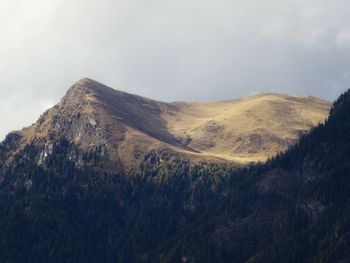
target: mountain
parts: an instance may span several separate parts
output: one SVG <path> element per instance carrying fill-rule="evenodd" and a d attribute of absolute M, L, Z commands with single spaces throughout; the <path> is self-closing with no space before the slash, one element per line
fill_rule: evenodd
<path fill-rule="evenodd" d="M 204 154 L 215 156 L 244 163 L 264 160 L 268 157 L 285 150 L 299 140 L 300 136 L 308 132 L 311 128 L 324 121 L 328 115 L 331 103 L 313 97 L 291 96 L 276 94 L 263 94 L 242 99 L 224 101 L 212 103 L 178 103 L 176 111 L 166 113 L 165 117 L 170 132 L 182 142 L 187 142 L 187 146 Z"/>
<path fill-rule="evenodd" d="M 154 148 L 144 153 L 132 172 L 125 176 L 125 171 L 113 168 L 109 161 L 109 152 L 97 147 L 94 132 L 81 135 L 91 137 L 91 143 L 77 143 L 69 137 L 71 130 L 49 131 L 50 143 L 37 135 L 25 143 L 24 131 L 10 134 L 0 146 L 1 173 L 0 182 L 0 262 L 237 262 L 254 263 L 273 262 L 350 262 L 350 147 L 350 90 L 340 96 L 331 108 L 329 118 L 302 136 L 299 141 L 285 152 L 279 154 L 263 163 L 239 166 L 234 162 L 221 162 L 211 161 L 194 163 L 191 159 L 176 155 L 171 151 L 158 151 Z M 95 115 L 92 121 L 83 114 L 82 122 L 85 128 L 95 121 L 96 126 L 100 125 L 101 116 Z M 48 120 L 51 128 L 51 111 L 60 109 L 61 105 L 50 110 L 40 120 Z M 180 144 L 177 148 L 195 155 L 189 144 L 186 151 Z M 57 129 L 62 129 L 63 118 L 57 122 Z M 95 102 L 98 97 L 94 96 L 88 103 Z M 101 114 L 106 104 L 100 103 Z M 85 110 L 92 106 L 81 105 Z M 105 126 L 102 131 L 110 131 Z M 48 131 L 41 129 L 42 135 Z M 150 137 L 155 138 L 155 131 Z"/>
<path fill-rule="evenodd" d="M 218 199 L 212 211 L 203 215 L 201 223 L 197 221 L 189 226 L 190 232 L 184 232 L 175 238 L 170 247 L 166 247 L 161 250 L 168 263 L 184 258 L 188 262 L 277 262 L 350 262 L 350 199 L 348 194 L 350 190 L 350 90 L 340 96 L 333 106 L 328 120 L 314 129 L 286 152 L 261 165 L 256 165 L 246 169 L 233 171 L 229 176 L 229 180 L 223 178 L 217 194 L 223 194 Z"/>
<path fill-rule="evenodd" d="M 142 160 L 144 154 L 153 150 L 166 152 L 185 158 L 190 158 L 193 162 L 213 160 L 232 160 L 236 162 L 245 164 L 253 161 L 263 161 L 294 144 L 300 136 L 327 118 L 331 103 L 312 97 L 291 96 L 276 94 L 265 94 L 237 100 L 233 100 L 210 103 L 187 103 L 183 102 L 169 103 L 161 102 L 115 90 L 93 80 L 85 78 L 73 85 L 59 103 L 44 113 L 35 124 L 20 131 L 11 133 L 3 143 L 2 147 L 14 149 L 7 152 L 6 163 L 11 162 L 16 153 L 32 142 L 42 150 L 37 158 L 36 162 L 43 165 L 47 157 L 51 154 L 53 145 L 58 140 L 63 138 L 76 145 L 79 153 L 71 153 L 70 157 L 78 165 L 82 166 L 84 161 L 81 155 L 93 152 L 98 152 L 99 156 L 107 161 L 103 165 L 105 171 L 114 171 L 118 170 L 128 172 L 135 170 Z"/>

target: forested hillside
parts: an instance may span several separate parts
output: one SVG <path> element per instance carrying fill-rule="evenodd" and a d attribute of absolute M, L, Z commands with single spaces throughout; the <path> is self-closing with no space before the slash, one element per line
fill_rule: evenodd
<path fill-rule="evenodd" d="M 142 162 L 132 174 L 103 172 L 101 164 L 108 161 L 99 147 L 80 157 L 82 165 L 77 166 L 71 154 L 79 150 L 75 144 L 62 138 L 49 147 L 51 154 L 38 165 L 38 157 L 41 151 L 35 144 L 29 144 L 16 154 L 12 162 L 6 166 L 7 152 L 15 140 L 10 135 L 0 147 L 1 168 L 0 199 L 0 262 L 7 262 L 250 262 L 349 262 L 350 255 L 350 92 L 346 92 L 335 102 L 328 120 L 303 137 L 297 145 L 267 162 L 242 168 L 230 163 L 202 162 L 194 165 L 184 159 L 178 159 L 167 152 L 150 151 L 142 157 Z"/>

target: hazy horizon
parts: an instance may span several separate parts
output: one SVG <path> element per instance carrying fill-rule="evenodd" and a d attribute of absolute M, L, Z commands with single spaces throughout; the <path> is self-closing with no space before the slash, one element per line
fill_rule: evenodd
<path fill-rule="evenodd" d="M 348 14 L 350 2 L 344 0 L 326 1 L 279 1 L 275 0 L 253 1 L 173 1 L 79 0 L 73 2 L 65 0 L 3 0 L 0 4 L 0 27 L 3 33 L 0 49 L 1 60 L 0 67 L 1 78 L 0 83 L 0 117 L 3 123 L 0 128 L 0 141 L 9 131 L 20 129 L 33 123 L 43 111 L 58 102 L 70 86 L 83 77 L 89 77 L 116 89 L 162 101 L 213 101 L 240 98 L 255 94 L 269 92 L 296 95 L 311 95 L 332 101 L 350 86 L 350 18 Z"/>

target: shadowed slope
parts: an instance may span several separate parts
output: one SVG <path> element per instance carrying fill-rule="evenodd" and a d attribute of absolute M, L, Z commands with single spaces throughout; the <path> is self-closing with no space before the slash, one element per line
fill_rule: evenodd
<path fill-rule="evenodd" d="M 69 100 L 72 96 L 74 99 L 76 91 L 84 90 L 95 104 L 103 107 L 107 114 L 106 118 L 112 117 L 117 121 L 122 123 L 149 136 L 164 142 L 177 146 L 182 146 L 167 129 L 165 120 L 161 117 L 161 113 L 168 108 L 171 108 L 171 105 L 124 92 L 115 90 L 93 80 L 89 79 L 82 79 L 72 87 L 66 96 Z"/>

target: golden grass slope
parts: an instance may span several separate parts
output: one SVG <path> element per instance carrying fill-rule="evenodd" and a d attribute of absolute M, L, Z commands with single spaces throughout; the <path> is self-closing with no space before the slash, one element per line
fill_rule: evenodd
<path fill-rule="evenodd" d="M 290 96 L 278 94 L 262 94 L 242 99 L 210 103 L 177 103 L 177 111 L 164 114 L 169 131 L 177 138 L 189 147 L 202 153 L 240 162 L 262 161 L 278 152 L 286 150 L 288 146 L 296 142 L 301 134 L 308 132 L 311 128 L 324 121 L 328 114 L 331 106 L 329 102 L 308 96 Z"/>

